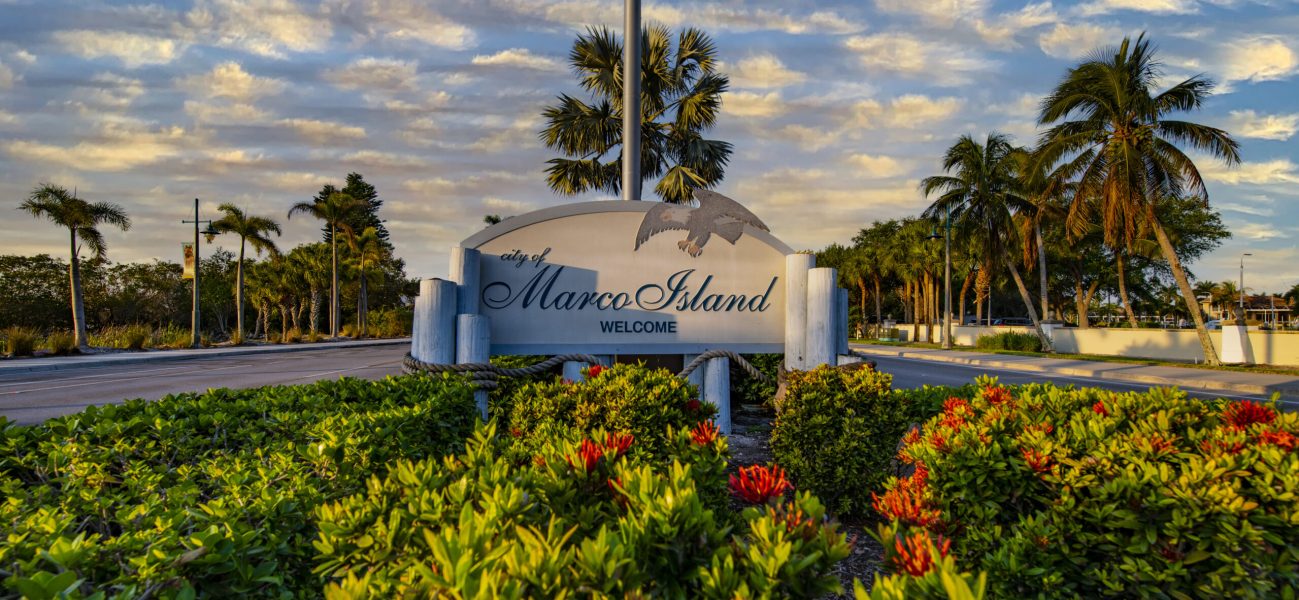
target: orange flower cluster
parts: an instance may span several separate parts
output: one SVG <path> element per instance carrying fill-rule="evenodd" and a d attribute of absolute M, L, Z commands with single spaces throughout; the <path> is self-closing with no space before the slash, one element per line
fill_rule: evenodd
<path fill-rule="evenodd" d="M 621 490 L 623 483 L 621 478 L 611 478 L 606 481 L 606 484 L 613 497 L 619 506 L 625 507 L 628 501 L 628 497 Z"/>
<path fill-rule="evenodd" d="M 603 456 L 604 448 L 599 444 L 589 439 L 582 441 L 576 457 L 570 456 L 566 458 L 569 465 L 577 469 L 580 464 L 585 472 L 591 472 L 595 467 Z"/>
<path fill-rule="evenodd" d="M 767 506 L 767 512 L 769 517 L 779 525 L 783 525 L 788 533 L 809 541 L 818 534 L 818 525 L 800 509 L 796 509 L 791 503 L 784 503 L 776 506 Z"/>
<path fill-rule="evenodd" d="M 604 444 L 606 448 L 615 451 L 616 457 L 623 457 L 631 446 L 634 440 L 634 436 L 630 434 L 612 433 L 608 433 Z"/>
<path fill-rule="evenodd" d="M 1221 441 L 1205 440 L 1200 443 L 1199 447 L 1202 452 L 1206 454 L 1224 453 L 1229 454 L 1237 454 L 1244 450 L 1244 444 L 1240 442 L 1233 442 L 1229 443 Z"/>
<path fill-rule="evenodd" d="M 690 432 L 693 444 L 697 446 L 709 446 L 719 437 L 719 431 L 715 425 L 710 421 L 702 421 L 692 428 Z"/>
<path fill-rule="evenodd" d="M 1271 445 L 1279 447 L 1287 451 L 1293 451 L 1299 444 L 1299 438 L 1288 432 L 1284 431 L 1268 431 L 1261 433 L 1258 437 L 1258 443 L 1261 445 Z"/>
<path fill-rule="evenodd" d="M 897 535 L 895 542 L 895 552 L 891 559 L 892 570 L 897 573 L 905 573 L 914 577 L 922 577 L 934 569 L 936 563 L 947 556 L 950 550 L 950 540 L 939 536 L 937 541 L 931 539 L 928 532 L 922 530 L 909 536 Z"/>
<path fill-rule="evenodd" d="M 1169 454 L 1176 453 L 1177 449 L 1175 445 L 1176 437 L 1171 438 L 1167 438 L 1157 433 L 1146 438 L 1151 450 L 1155 454 Z"/>
<path fill-rule="evenodd" d="M 1102 401 L 1098 401 L 1092 405 L 1092 412 L 1105 416 L 1109 416 L 1109 412 Z"/>
<path fill-rule="evenodd" d="M 1053 433 L 1054 429 L 1051 423 L 1045 423 L 1035 424 L 1024 428 L 1024 433 L 1031 433 L 1039 431 L 1046 435 Z"/>
<path fill-rule="evenodd" d="M 786 478 L 786 472 L 777 465 L 765 466 L 754 465 L 749 467 L 740 467 L 739 476 L 731 475 L 729 481 L 729 486 L 732 494 L 744 501 L 753 504 L 766 504 L 770 499 L 781 497 L 787 491 L 794 488 Z"/>
<path fill-rule="evenodd" d="M 1031 448 L 1021 448 L 1021 452 L 1028 466 L 1035 472 L 1039 474 L 1049 473 L 1051 471 L 1052 463 L 1051 457 Z"/>
<path fill-rule="evenodd" d="M 1275 410 L 1268 406 L 1248 400 L 1231 403 L 1223 412 L 1223 417 L 1228 423 L 1237 428 L 1244 429 L 1256 423 L 1268 424 L 1274 421 L 1276 417 Z"/>
<path fill-rule="evenodd" d="M 940 511 L 930 506 L 926 499 L 929 472 L 925 466 L 919 465 L 910 477 L 899 479 L 897 485 L 886 491 L 882 497 L 872 493 L 872 506 L 882 516 L 889 520 L 895 520 L 923 527 L 928 527 L 938 523 L 942 517 Z"/>
<path fill-rule="evenodd" d="M 968 400 L 957 397 L 950 397 L 944 401 L 943 412 L 950 414 L 967 414 L 972 412 L 972 408 Z"/>
<path fill-rule="evenodd" d="M 944 413 L 939 422 L 940 426 L 955 430 L 961 429 L 966 425 L 966 421 L 961 414 L 953 413 Z"/>
<path fill-rule="evenodd" d="M 989 387 L 983 389 L 983 397 L 991 406 L 998 406 L 1013 403 L 1013 396 L 1005 387 Z"/>

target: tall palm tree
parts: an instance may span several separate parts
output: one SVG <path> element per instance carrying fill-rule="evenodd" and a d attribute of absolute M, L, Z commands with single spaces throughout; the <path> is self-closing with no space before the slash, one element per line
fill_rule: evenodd
<path fill-rule="evenodd" d="M 330 337 L 338 337 L 340 325 L 339 278 L 337 243 L 339 235 L 353 233 L 349 221 L 355 214 L 364 209 L 365 203 L 345 193 L 335 192 L 322 199 L 317 198 L 311 202 L 300 202 L 294 205 L 288 213 L 288 219 L 297 213 L 304 213 L 324 222 L 330 231 L 331 261 L 330 318 Z"/>
<path fill-rule="evenodd" d="M 642 30 L 641 87 L 641 178 L 661 177 L 654 190 L 666 201 L 679 203 L 691 200 L 694 187 L 710 187 L 721 180 L 733 147 L 727 142 L 705 139 L 701 134 L 715 124 L 721 105 L 721 95 L 730 84 L 726 75 L 717 72 L 716 48 L 708 35 L 692 27 L 679 32 L 674 52 L 669 29 L 657 26 Z M 547 107 L 543 114 L 548 124 L 539 134 L 546 146 L 565 155 L 548 161 L 547 178 L 550 188 L 568 196 L 599 189 L 617 195 L 621 187 L 622 43 L 610 29 L 600 26 L 578 36 L 568 60 L 581 79 L 581 85 L 593 98 L 589 103 L 565 94 L 558 97 L 558 105 Z"/>
<path fill-rule="evenodd" d="M 1031 206 L 1020 213 L 1021 236 L 1024 263 L 1027 268 L 1031 262 L 1030 256 L 1036 255 L 1042 318 L 1050 320 L 1047 280 L 1048 281 L 1046 247 L 1043 235 L 1043 223 L 1049 219 L 1063 215 L 1059 202 L 1069 188 L 1058 172 L 1048 172 L 1048 165 L 1036 161 L 1030 151 L 1024 148 L 1016 148 L 1011 155 L 1019 185 L 1024 197 Z"/>
<path fill-rule="evenodd" d="M 1039 125 L 1055 124 L 1040 138 L 1039 160 L 1051 165 L 1063 160 L 1062 168 L 1077 180 L 1078 192 L 1066 218 L 1071 230 L 1080 231 L 1092 214 L 1099 213 L 1108 245 L 1130 244 L 1143 221 L 1150 226 L 1168 262 L 1194 321 L 1207 363 L 1220 363 L 1200 314 L 1190 283 L 1155 208 L 1160 197 L 1190 193 L 1208 198 L 1199 169 L 1178 145 L 1184 145 L 1234 165 L 1240 162 L 1238 143 L 1224 130 L 1168 117 L 1175 113 L 1198 109 L 1213 90 L 1213 81 L 1201 76 L 1191 77 L 1158 94 L 1152 91 L 1161 72 L 1149 42 L 1143 34 L 1134 41 L 1126 37 L 1118 48 L 1103 49 L 1071 70 L 1042 103 Z"/>
<path fill-rule="evenodd" d="M 223 213 L 222 217 L 211 224 L 211 229 L 219 233 L 232 233 L 239 236 L 240 242 L 236 281 L 236 324 L 237 337 L 241 342 L 244 338 L 244 284 L 245 246 L 250 243 L 258 255 L 265 251 L 276 257 L 280 253 L 268 234 L 273 233 L 277 236 L 281 235 L 281 230 L 278 224 L 269 218 L 246 214 L 243 210 L 230 203 L 223 203 L 217 209 Z M 209 234 L 209 243 L 213 236 Z"/>
<path fill-rule="evenodd" d="M 352 260 L 357 264 L 359 279 L 359 284 L 357 306 L 357 330 L 360 337 L 366 337 L 368 326 L 368 305 L 367 266 L 371 266 L 385 259 L 388 254 L 387 249 L 375 228 L 368 227 L 358 235 L 349 233 L 346 237 Z"/>
<path fill-rule="evenodd" d="M 1014 148 L 1004 135 L 994 132 L 988 134 L 985 143 L 981 144 L 968 135 L 963 135 L 945 154 L 943 164 L 945 175 L 931 176 L 921 181 L 921 188 L 927 197 L 938 193 L 938 198 L 925 211 L 926 216 L 937 219 L 950 210 L 951 217 L 983 232 L 986 256 L 990 261 L 999 260 L 1005 265 L 1017 287 L 1044 351 L 1052 351 L 1051 342 L 1041 327 L 1037 312 L 1010 250 L 1015 245 L 1017 232 L 1014 219 L 1016 213 L 1032 211 L 1035 207 L 1023 196 L 1012 157 Z"/>
<path fill-rule="evenodd" d="M 81 199 L 61 186 L 44 183 L 35 188 L 19 208 L 37 218 L 44 217 L 58 225 L 70 229 L 70 257 L 69 272 L 71 305 L 76 345 L 82 349 L 88 349 L 88 339 L 84 308 L 79 259 L 80 249 L 87 247 L 97 259 L 104 257 L 107 247 L 103 236 L 97 227 L 102 224 L 114 225 L 124 231 L 129 230 L 130 220 L 122 206 L 113 203 L 103 202 L 92 203 Z"/>
<path fill-rule="evenodd" d="M 329 269 L 329 249 L 326 244 L 318 242 L 295 247 L 288 255 L 288 259 L 305 283 L 308 289 L 309 331 L 313 339 L 318 332 L 320 298 L 321 290 L 329 286 L 331 281 Z"/>

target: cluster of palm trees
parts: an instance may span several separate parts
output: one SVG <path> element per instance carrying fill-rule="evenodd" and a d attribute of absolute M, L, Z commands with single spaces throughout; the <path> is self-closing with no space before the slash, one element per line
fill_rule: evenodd
<path fill-rule="evenodd" d="M 1202 174 L 1183 148 L 1192 149 L 1233 165 L 1240 162 L 1238 145 L 1226 131 L 1177 118 L 1177 113 L 1199 109 L 1214 85 L 1202 76 L 1191 77 L 1163 91 L 1154 90 L 1160 72 L 1150 42 L 1143 35 L 1134 40 L 1126 37 L 1119 47 L 1098 50 L 1093 57 L 1072 68 L 1042 102 L 1037 124 L 1046 127 L 1034 148 L 1016 148 L 1006 136 L 993 132 L 981 140 L 965 134 L 943 156 L 942 174 L 923 179 L 920 189 L 933 200 L 923 215 L 931 225 L 949 219 L 965 238 L 976 240 L 983 259 L 975 284 L 981 291 L 995 269 L 1006 269 L 1046 352 L 1052 346 L 1040 323 L 1048 312 L 1046 248 L 1043 223 L 1062 222 L 1065 244 L 1097 232 L 1118 258 L 1116 267 L 1123 270 L 1124 257 L 1144 246 L 1164 260 L 1196 327 L 1207 362 L 1219 363 L 1205 326 L 1198 300 L 1163 221 L 1167 207 L 1180 201 L 1208 202 Z M 900 243 L 885 232 L 864 231 L 856 246 L 863 249 L 861 282 L 880 280 L 869 265 Z M 936 272 L 923 270 L 933 262 L 913 261 L 916 283 L 907 290 L 924 309 L 920 316 L 937 314 Z M 1039 303 L 1037 307 L 1019 268 L 1037 262 Z M 1120 287 L 1126 279 L 1120 270 Z M 1081 289 L 1079 297 L 1091 297 Z"/>
<path fill-rule="evenodd" d="M 236 343 L 245 340 L 245 303 L 251 304 L 257 311 L 256 331 L 268 332 L 271 315 L 277 309 L 281 318 L 281 332 L 297 329 L 304 312 L 309 309 L 309 330 L 313 336 L 317 333 L 320 298 L 324 289 L 329 289 L 329 337 L 338 337 L 341 327 L 340 268 L 352 269 L 358 285 L 357 332 L 363 336 L 367 333 L 368 283 L 380 273 L 374 265 L 389 258 L 390 248 L 372 226 L 358 232 L 352 225 L 369 205 L 345 192 L 335 192 L 325 197 L 295 204 L 287 215 L 306 214 L 324 222 L 330 234 L 328 243 L 303 244 L 282 255 L 272 237 L 281 235 L 280 225 L 272 218 L 250 214 L 234 204 L 224 203 L 218 207 L 221 217 L 213 221 L 207 237 L 210 243 L 215 236 L 229 234 L 240 238 L 236 278 Z M 76 344 L 81 349 L 89 348 L 79 263 L 83 250 L 88 250 L 97 258 L 104 258 L 107 248 L 100 225 L 111 225 L 127 231 L 131 222 L 122 206 L 105 202 L 90 202 L 60 186 L 47 183 L 37 186 L 19 208 L 36 217 L 44 217 L 70 231 L 69 286 Z M 268 260 L 259 262 L 246 260 L 249 245 L 257 255 L 268 254 Z M 348 260 L 339 264 L 339 241 L 344 242 Z"/>

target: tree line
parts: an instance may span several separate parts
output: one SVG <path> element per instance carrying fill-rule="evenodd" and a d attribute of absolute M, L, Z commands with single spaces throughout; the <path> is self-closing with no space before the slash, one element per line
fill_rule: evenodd
<path fill-rule="evenodd" d="M 293 204 L 285 216 L 305 215 L 323 222 L 322 240 L 282 251 L 274 241 L 282 232 L 277 218 L 251 213 L 229 202 L 219 205 L 219 216 L 205 233 L 209 244 L 219 237 L 239 240 L 237 253 L 219 248 L 199 263 L 202 328 L 208 335 L 238 343 L 249 337 L 288 339 L 302 335 L 338 337 L 346 319 L 352 321 L 355 335 L 368 335 L 371 323 L 370 311 L 403 307 L 418 287 L 406 277 L 403 260 L 395 256 L 379 211 L 383 203 L 374 187 L 359 174 L 350 172 L 342 189 L 327 184 L 310 201 Z M 159 328 L 190 325 L 191 283 L 182 279 L 182 264 L 159 259 L 150 262 L 114 264 L 108 260 L 102 226 L 130 229 L 130 218 L 121 206 L 105 202 L 91 202 L 60 186 L 46 182 L 36 187 L 18 209 L 63 227 L 69 236 L 69 261 L 48 256 L 0 256 L 0 295 L 8 300 L 0 309 L 0 327 L 29 327 L 43 330 L 72 329 L 78 348 L 88 348 L 90 329 L 143 323 Z M 251 330 L 246 308 L 252 308 Z"/>

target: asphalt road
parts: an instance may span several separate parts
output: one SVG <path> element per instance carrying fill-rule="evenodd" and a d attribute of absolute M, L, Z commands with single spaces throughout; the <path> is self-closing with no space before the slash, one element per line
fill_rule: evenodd
<path fill-rule="evenodd" d="M 277 384 L 299 384 L 347 376 L 376 379 L 401 373 L 401 359 L 408 348 L 404 345 L 346 348 L 141 364 L 129 366 L 93 367 L 54 371 L 0 375 L 0 414 L 19 423 L 30 424 L 52 417 L 79 411 L 88 406 L 118 402 L 131 398 L 156 399 L 168 394 L 220 387 L 243 388 Z M 1147 386 L 1075 377 L 1061 377 L 890 357 L 872 357 L 880 369 L 894 375 L 894 387 L 907 388 L 925 385 L 961 385 L 981 374 L 997 375 L 1005 383 L 1051 381 L 1061 384 L 1096 386 L 1123 391 L 1142 390 Z M 1216 397 L 1215 394 L 1193 393 L 1193 396 Z"/>

